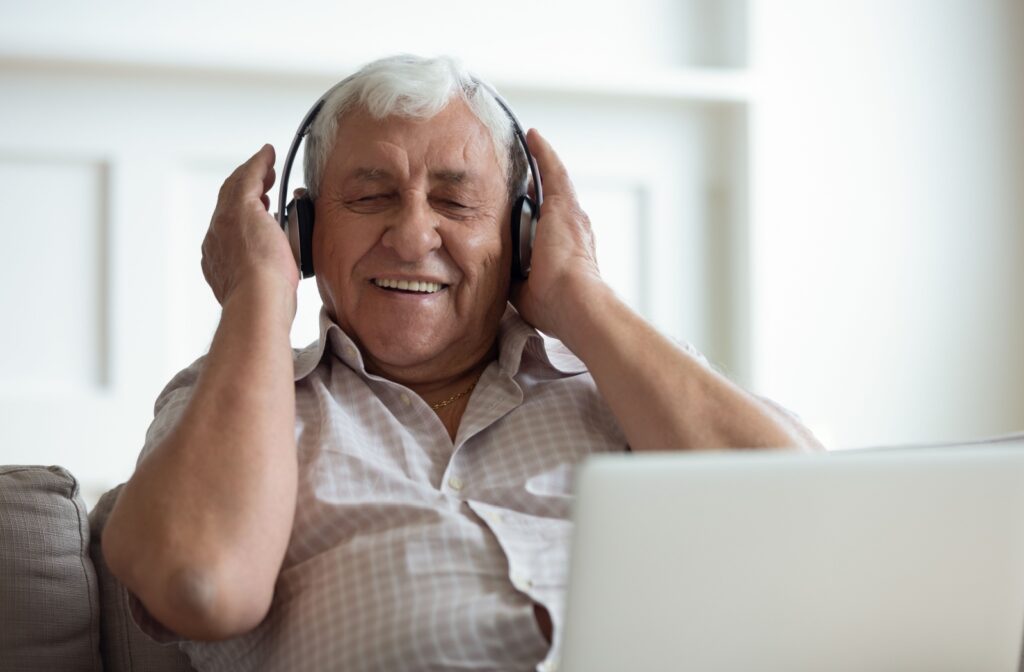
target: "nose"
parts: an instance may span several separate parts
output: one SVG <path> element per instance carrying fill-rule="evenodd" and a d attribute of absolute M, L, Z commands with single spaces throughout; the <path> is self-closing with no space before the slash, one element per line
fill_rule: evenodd
<path fill-rule="evenodd" d="M 441 246 L 441 237 L 437 229 L 439 222 L 439 215 L 430 208 L 424 195 L 419 194 L 403 199 L 402 206 L 384 233 L 381 240 L 385 247 L 393 250 L 402 261 L 417 262 Z"/>

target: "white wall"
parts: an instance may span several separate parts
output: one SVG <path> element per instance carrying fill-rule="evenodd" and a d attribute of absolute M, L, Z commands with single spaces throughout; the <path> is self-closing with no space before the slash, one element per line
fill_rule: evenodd
<path fill-rule="evenodd" d="M 144 3 L 110 0 L 31 3 L 0 0 L 0 198 L 9 206 L 12 243 L 0 250 L 0 313 L 0 462 L 63 463 L 97 492 L 130 475 L 156 394 L 169 375 L 204 350 L 218 313 L 198 271 L 198 248 L 219 182 L 231 167 L 266 140 L 283 147 L 310 101 L 354 66 L 382 53 L 457 53 L 504 89 L 526 123 L 544 129 L 567 161 L 597 229 L 602 264 L 621 292 L 664 331 L 694 342 L 740 381 L 800 412 L 829 443 L 840 446 L 967 437 L 1019 429 L 1024 422 L 1024 322 L 1019 295 L 1024 284 L 1024 199 L 1021 4 L 1018 0 L 641 0 L 618 2 L 527 0 L 514 6 L 457 0 L 347 4 L 308 0 L 301 10 L 239 0 Z M 305 286 L 294 341 L 309 339 L 316 296 Z M 15 206 L 33 203 L 29 219 Z"/>
<path fill-rule="evenodd" d="M 660 68 L 683 65 L 741 65 L 746 51 L 743 17 L 746 4 L 740 0 L 520 0 L 514 4 L 468 0 L 341 2 L 330 0 L 307 0 L 289 5 L 265 0 L 155 0 L 148 2 L 116 0 L 25 2 L 3 0 L 2 48 L 9 53 L 96 58 L 130 57 L 133 61 L 231 65 L 262 70 L 348 67 L 390 53 L 457 53 L 478 68 L 491 72 L 591 72 L 641 65 Z"/>
<path fill-rule="evenodd" d="M 1020 93 L 1024 75 L 1022 5 L 1018 0 L 788 0 L 756 2 L 752 64 L 759 80 L 753 113 L 753 171 L 752 298 L 754 385 L 799 410 L 824 435 L 842 446 L 969 437 L 1024 429 L 1024 102 Z"/>
<path fill-rule="evenodd" d="M 509 18 L 506 6 L 450 0 L 433 4 L 392 2 L 351 7 L 325 2 L 308 3 L 305 10 L 317 18 L 301 28 L 276 5 L 188 1 L 170 7 L 103 0 L 85 6 L 71 2 L 0 4 L 0 199 L 7 203 L 32 202 L 31 225 L 16 227 L 14 243 L 0 251 L 0 312 L 12 317 L 0 346 L 0 463 L 58 463 L 72 469 L 92 497 L 131 474 L 158 392 L 172 374 L 206 351 L 219 311 L 199 271 L 199 248 L 220 183 L 229 172 L 264 142 L 274 142 L 281 157 L 301 115 L 321 92 L 366 59 L 394 51 L 454 52 L 496 82 L 526 123 L 543 129 L 567 163 L 598 234 L 600 260 L 608 278 L 623 296 L 663 329 L 726 359 L 731 353 L 717 344 L 716 297 L 708 288 L 712 273 L 703 253 L 717 228 L 731 228 L 726 203 L 735 196 L 734 163 L 721 155 L 742 125 L 743 74 L 693 68 L 742 62 L 745 44 L 729 15 L 742 15 L 742 2 L 643 0 L 631 5 L 569 1 L 543 7 L 546 21 L 523 29 L 494 30 Z M 302 285 L 292 343 L 303 346 L 316 335 L 316 284 Z M 540 15 L 541 2 L 519 8 Z"/>

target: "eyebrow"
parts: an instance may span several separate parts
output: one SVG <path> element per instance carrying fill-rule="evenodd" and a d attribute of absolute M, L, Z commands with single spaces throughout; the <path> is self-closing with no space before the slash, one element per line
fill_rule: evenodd
<path fill-rule="evenodd" d="M 475 176 L 467 171 L 447 170 L 440 170 L 431 172 L 431 178 L 442 182 L 446 182 L 452 184 L 461 184 L 471 180 Z"/>
<path fill-rule="evenodd" d="M 380 168 L 358 167 L 350 173 L 350 178 L 363 181 L 384 181 L 393 179 L 392 174 L 385 170 Z"/>
<path fill-rule="evenodd" d="M 474 181 L 476 174 L 463 170 L 447 169 L 441 169 L 430 172 L 430 176 L 433 180 L 456 185 Z M 394 175 L 385 169 L 373 167 L 357 167 L 350 174 L 351 179 L 370 182 L 382 182 L 394 179 Z"/>

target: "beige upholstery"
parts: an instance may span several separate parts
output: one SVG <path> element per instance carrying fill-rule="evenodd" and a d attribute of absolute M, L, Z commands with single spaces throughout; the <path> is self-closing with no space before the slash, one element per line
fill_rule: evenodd
<path fill-rule="evenodd" d="M 98 581 L 89 554 L 90 531 L 84 503 L 80 497 L 77 481 L 62 467 L 4 466 L 0 468 L 0 662 L 4 671 L 34 670 L 101 671 Z"/>
<path fill-rule="evenodd" d="M 0 668 L 5 672 L 63 671 L 80 672 L 194 672 L 186 656 L 173 645 L 161 645 L 152 641 L 135 626 L 128 615 L 127 592 L 106 568 L 100 548 L 101 532 L 121 486 L 105 494 L 88 517 L 76 479 L 62 467 L 24 466 L 0 466 Z"/>

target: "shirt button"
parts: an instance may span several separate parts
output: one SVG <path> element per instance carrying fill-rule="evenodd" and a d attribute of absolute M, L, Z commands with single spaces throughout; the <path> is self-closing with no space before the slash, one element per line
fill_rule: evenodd
<path fill-rule="evenodd" d="M 557 668 L 557 663 L 554 661 L 544 661 L 539 665 L 539 669 L 543 672 L 556 672 Z"/>
<path fill-rule="evenodd" d="M 497 524 L 502 522 L 503 518 L 501 514 L 497 512 L 488 512 L 486 517 L 489 522 Z"/>
<path fill-rule="evenodd" d="M 409 395 L 403 392 L 400 396 L 401 401 L 406 405 L 410 405 L 411 401 Z"/>
<path fill-rule="evenodd" d="M 356 350 L 353 346 L 349 345 L 350 346 L 346 346 L 345 351 L 347 355 L 351 358 L 355 358 L 357 353 Z"/>
<path fill-rule="evenodd" d="M 449 479 L 448 483 L 452 490 L 459 491 L 463 488 L 463 482 L 458 476 L 453 476 Z"/>

